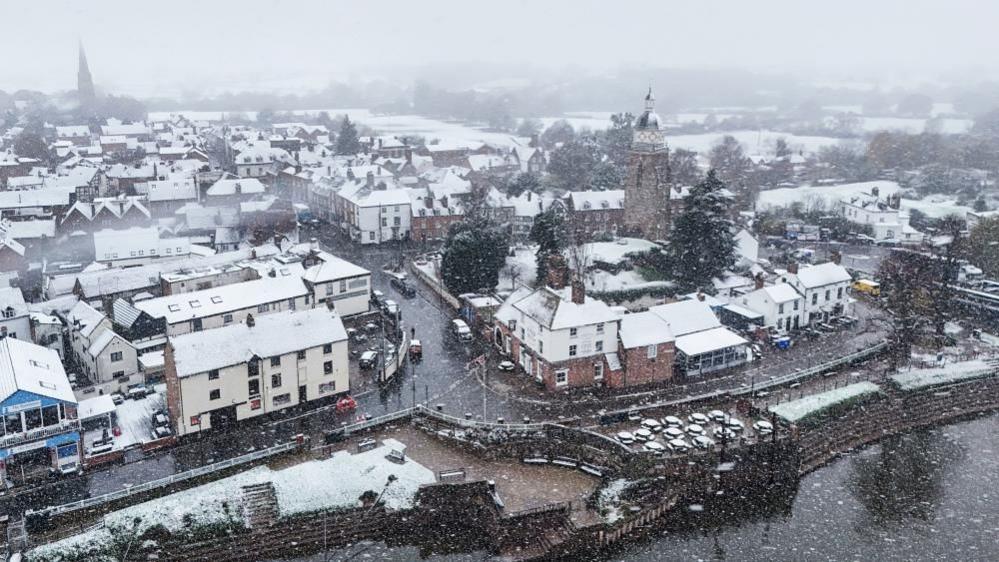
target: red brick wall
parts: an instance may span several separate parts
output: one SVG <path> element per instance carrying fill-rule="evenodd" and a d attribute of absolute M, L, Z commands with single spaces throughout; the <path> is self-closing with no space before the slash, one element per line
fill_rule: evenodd
<path fill-rule="evenodd" d="M 165 379 L 167 390 L 167 394 L 166 399 L 168 412 L 176 433 L 179 425 L 179 418 L 182 414 L 180 400 L 180 387 L 179 380 L 177 376 L 173 352 L 172 344 L 168 342 L 164 350 L 164 357 Z"/>
<path fill-rule="evenodd" d="M 659 344 L 656 359 L 649 359 L 646 348 L 642 347 L 625 350 L 622 346 L 619 350 L 623 371 L 607 377 L 607 386 L 616 387 L 637 386 L 670 381 L 674 374 L 674 368 L 675 348 L 673 342 Z"/>

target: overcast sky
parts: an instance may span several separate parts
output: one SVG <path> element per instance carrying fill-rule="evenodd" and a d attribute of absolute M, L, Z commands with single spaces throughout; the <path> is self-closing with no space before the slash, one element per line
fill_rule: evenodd
<path fill-rule="evenodd" d="M 189 89 L 288 89 L 321 86 L 329 81 L 384 76 L 386 67 L 458 61 L 527 62 L 542 66 L 579 65 L 599 73 L 620 65 L 743 67 L 845 78 L 872 70 L 905 77 L 968 69 L 994 74 L 999 66 L 998 2 L 986 0 L 717 0 L 601 0 L 382 0 L 378 1 L 172 0 L 165 2 L 102 0 L 96 2 L 33 0 L 3 0 L 0 6 L 0 90 L 27 88 L 48 91 L 75 88 L 76 41 L 83 40 L 96 82 L 108 90 L 145 96 Z"/>

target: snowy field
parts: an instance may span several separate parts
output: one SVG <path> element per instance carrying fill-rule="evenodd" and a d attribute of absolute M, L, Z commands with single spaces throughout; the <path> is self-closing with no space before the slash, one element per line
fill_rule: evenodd
<path fill-rule="evenodd" d="M 900 190 L 896 181 L 878 181 L 862 182 L 823 186 L 805 186 L 793 188 L 780 188 L 760 192 L 757 204 L 759 209 L 763 210 L 788 206 L 794 203 L 801 203 L 807 207 L 823 200 L 827 209 L 833 208 L 845 198 L 861 194 L 870 194 L 872 187 L 878 187 L 880 196 L 885 197 Z M 921 200 L 901 199 L 902 210 L 917 209 L 933 219 L 953 214 L 964 217 L 971 208 L 958 205 L 954 199 L 943 195 L 931 195 Z"/>
<path fill-rule="evenodd" d="M 771 406 L 769 410 L 788 422 L 795 423 L 811 416 L 816 415 L 837 405 L 868 396 L 879 393 L 880 389 L 876 384 L 864 381 L 783 403 Z"/>
<path fill-rule="evenodd" d="M 396 478 L 385 491 L 382 500 L 389 509 L 411 508 L 420 486 L 436 482 L 434 472 L 409 458 L 401 465 L 384 458 L 393 450 L 405 451 L 405 445 L 393 439 L 385 439 L 380 446 L 362 453 L 338 452 L 326 460 L 305 462 L 276 472 L 266 466 L 259 466 L 233 476 L 116 511 L 105 516 L 106 528 L 93 530 L 37 548 L 31 554 L 31 559 L 55 560 L 59 554 L 75 551 L 99 550 L 111 543 L 113 533 L 133 528 L 133 520 L 140 519 L 136 527 L 139 532 L 158 524 L 173 532 L 184 531 L 188 526 L 199 527 L 213 525 L 244 525 L 244 513 L 242 503 L 242 486 L 271 482 L 276 492 L 280 514 L 284 516 L 326 509 L 350 508 L 360 506 L 360 496 L 368 490 L 381 494 L 390 474 Z"/>
<path fill-rule="evenodd" d="M 643 239 L 620 238 L 612 242 L 596 242 L 587 244 L 584 253 L 589 263 L 600 262 L 618 265 L 631 253 L 645 253 L 657 245 Z M 602 292 L 665 286 L 669 284 L 662 281 L 647 281 L 636 271 L 624 271 L 614 274 L 594 269 L 587 275 L 586 288 L 591 291 Z M 536 277 L 536 246 L 516 247 L 513 255 L 507 258 L 507 266 L 500 270 L 499 290 L 510 290 L 514 285 L 513 273 L 515 270 L 517 285 L 531 285 Z"/>
<path fill-rule="evenodd" d="M 221 121 L 225 116 L 236 114 L 245 115 L 248 119 L 255 120 L 257 115 L 257 111 L 231 111 L 227 112 L 217 111 L 177 110 L 175 111 L 159 111 L 149 112 L 148 117 L 149 121 L 165 121 L 176 115 L 182 115 L 189 119 L 197 121 Z M 372 116 L 371 110 L 360 108 L 335 108 L 333 109 L 307 109 L 290 111 L 296 115 L 317 115 L 321 112 L 325 111 L 332 117 L 343 114 L 349 115 L 352 120 L 362 120 Z"/>
<path fill-rule="evenodd" d="M 674 149 L 681 148 L 698 152 L 702 157 L 706 157 L 711 148 L 720 143 L 724 136 L 733 136 L 741 144 L 749 156 L 761 156 L 770 157 L 774 155 L 777 140 L 782 138 L 787 142 L 790 149 L 795 152 L 802 152 L 807 155 L 816 153 L 820 147 L 840 144 L 845 141 L 839 138 L 820 136 L 803 136 L 769 130 L 751 131 L 716 132 L 699 134 L 667 136 L 667 144 Z"/>

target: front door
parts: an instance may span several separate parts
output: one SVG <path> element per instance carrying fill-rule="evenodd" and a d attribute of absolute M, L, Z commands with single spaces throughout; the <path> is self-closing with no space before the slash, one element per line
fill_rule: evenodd
<path fill-rule="evenodd" d="M 298 399 L 300 404 L 307 402 L 307 385 L 302 385 L 298 387 L 299 394 Z"/>

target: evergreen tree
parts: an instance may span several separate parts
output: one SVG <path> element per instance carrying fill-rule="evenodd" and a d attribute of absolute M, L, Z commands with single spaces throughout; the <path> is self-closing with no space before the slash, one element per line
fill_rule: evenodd
<path fill-rule="evenodd" d="M 541 185 L 541 181 L 537 174 L 525 172 L 516 175 L 508 179 L 505 183 L 505 190 L 507 194 L 513 197 L 518 197 L 525 192 L 539 192 Z"/>
<path fill-rule="evenodd" d="M 969 239 L 967 245 L 969 252 L 969 259 L 971 263 L 982 269 L 986 276 L 993 279 L 999 276 L 999 218 L 987 218 L 979 221 L 975 227 L 970 231 Z"/>
<path fill-rule="evenodd" d="M 590 185 L 593 171 L 601 161 L 600 147 L 590 138 L 581 138 L 564 143 L 551 153 L 548 171 L 559 183 L 564 189 L 573 190 L 586 190 Z"/>
<path fill-rule="evenodd" d="M 357 129 L 353 122 L 350 121 L 349 116 L 345 116 L 340 128 L 339 134 L 337 135 L 336 146 L 336 153 L 340 155 L 353 155 L 361 152 L 361 147 Z"/>
<path fill-rule="evenodd" d="M 536 286 L 542 286 L 546 283 L 548 262 L 550 256 L 560 254 L 564 251 L 568 241 L 568 236 L 563 214 L 552 207 L 536 216 L 528 238 L 539 246 L 536 255 Z"/>
<path fill-rule="evenodd" d="M 687 198 L 684 211 L 675 219 L 673 229 L 670 235 L 669 260 L 673 268 L 673 276 L 679 291 L 691 291 L 710 285 L 712 278 L 717 277 L 735 264 L 735 243 L 733 231 L 733 223 L 727 214 L 730 201 L 723 192 L 725 186 L 711 169 L 705 179 L 694 187 Z"/>
<path fill-rule="evenodd" d="M 444 247 L 441 265 L 441 276 L 445 286 L 451 294 L 456 295 L 478 291 L 482 289 L 493 290 L 498 283 L 500 270 L 505 264 L 509 248 L 509 236 L 506 229 L 481 218 L 456 223 L 449 231 Z"/>

